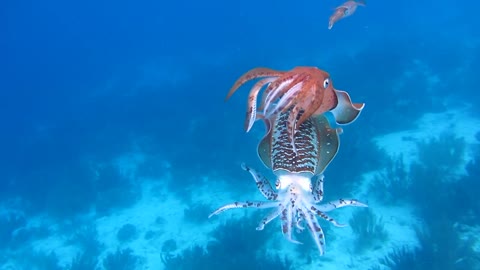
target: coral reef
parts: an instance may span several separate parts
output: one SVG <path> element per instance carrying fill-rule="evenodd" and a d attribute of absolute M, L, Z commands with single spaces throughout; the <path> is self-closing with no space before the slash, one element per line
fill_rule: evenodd
<path fill-rule="evenodd" d="M 400 185 L 397 190 L 392 186 L 383 186 L 382 192 L 388 192 L 392 198 L 406 198 L 416 207 L 420 216 L 424 222 L 423 228 L 415 228 L 419 246 L 415 248 L 404 246 L 396 249 L 379 262 L 388 268 L 396 270 L 437 269 L 441 270 L 460 269 L 480 269 L 480 253 L 474 249 L 477 238 L 466 236 L 461 231 L 462 226 L 460 222 L 477 225 L 479 205 L 476 192 L 480 187 L 478 181 L 479 169 L 475 165 L 479 156 L 477 151 L 474 160 L 470 161 L 466 167 L 467 175 L 460 178 L 457 174 L 464 162 L 465 141 L 447 133 L 434 140 L 418 143 L 419 160 L 410 166 L 408 175 L 405 175 L 406 170 L 399 167 L 392 169 L 389 177 L 397 177 L 406 179 L 412 183 L 407 187 Z"/>
<path fill-rule="evenodd" d="M 117 240 L 121 243 L 127 242 L 132 240 L 136 238 L 137 236 L 137 229 L 135 226 L 135 225 L 128 223 L 129 224 L 125 224 L 118 230 L 117 235 Z"/>
<path fill-rule="evenodd" d="M 352 229 L 355 235 L 355 239 L 356 245 L 355 250 L 358 252 L 362 252 L 370 248 L 375 248 L 375 245 L 379 244 L 386 240 L 388 236 L 387 231 L 385 230 L 383 221 L 381 217 L 379 218 L 374 214 L 370 208 L 366 208 L 354 212 L 351 219 L 349 220 L 349 224 Z"/>
<path fill-rule="evenodd" d="M 440 135 L 438 139 L 432 139 L 428 141 L 417 143 L 418 154 L 419 160 L 412 163 L 408 168 L 403 164 L 402 157 L 398 157 L 394 159 L 389 159 L 384 172 L 376 176 L 371 185 L 370 189 L 381 202 L 391 204 L 396 203 L 400 200 L 407 201 L 416 206 L 422 217 L 426 219 L 433 218 L 432 215 L 438 215 L 431 209 L 443 209 L 442 213 L 449 215 L 453 215 L 458 212 L 455 203 L 444 203 L 448 201 L 452 202 L 455 197 L 455 190 L 458 189 L 458 176 L 455 176 L 461 168 L 464 156 L 465 146 L 464 140 L 460 139 L 449 133 L 445 133 Z"/>
<path fill-rule="evenodd" d="M 62 270 L 62 268 L 59 264 L 59 261 L 57 255 L 54 251 L 46 252 L 36 251 L 31 249 L 27 249 L 20 252 L 11 254 L 11 259 L 14 259 L 17 265 L 14 269 L 45 270 L 45 269 L 52 270 Z"/>
<path fill-rule="evenodd" d="M 400 247 L 402 248 L 396 248 L 386 256 L 379 260 L 380 264 L 381 264 L 392 270 L 403 270 L 410 269 L 414 270 L 423 268 L 418 268 L 418 264 L 417 251 L 419 250 L 412 250 L 405 246 Z"/>
<path fill-rule="evenodd" d="M 98 265 L 98 257 L 104 247 L 98 240 L 98 233 L 94 225 L 80 226 L 73 234 L 72 238 L 67 241 L 68 244 L 75 245 L 80 247 L 80 251 L 72 260 L 71 264 L 67 268 L 71 270 L 80 270 L 95 269 L 96 265 Z"/>
<path fill-rule="evenodd" d="M 454 175 L 456 171 L 463 163 L 466 146 L 465 140 L 449 132 L 446 132 L 439 135 L 438 138 L 418 143 L 418 157 L 420 164 L 424 167 L 438 170 L 439 174 L 445 177 L 450 177 Z"/>
<path fill-rule="evenodd" d="M 417 228 L 416 233 L 419 243 L 419 247 L 413 248 L 404 246 L 396 249 L 389 254 L 385 258 L 380 259 L 380 263 L 392 270 L 415 270 L 432 269 L 445 270 L 468 269 L 480 269 L 480 253 L 473 250 L 473 243 L 477 239 L 470 239 L 464 240 L 459 237 L 459 233 L 453 224 L 447 220 L 440 220 L 438 221 L 430 221 L 426 223 L 425 228 Z"/>
<path fill-rule="evenodd" d="M 452 201 L 455 197 L 454 192 L 459 179 L 456 175 L 463 163 L 465 146 L 464 139 L 459 139 L 449 133 L 440 135 L 439 139 L 433 139 L 428 142 L 423 142 L 418 144 L 419 161 L 411 165 L 410 170 L 410 176 L 413 182 L 412 188 L 409 191 L 411 201 L 418 209 L 422 218 L 426 220 L 437 220 L 440 216 L 453 218 L 458 214 L 459 207 L 464 208 L 463 203 L 458 201 Z M 443 211 L 432 211 L 433 209 L 441 210 Z"/>
<path fill-rule="evenodd" d="M 453 197 L 450 201 L 459 203 L 458 207 L 462 207 L 463 211 L 459 211 L 455 212 L 458 220 L 461 220 L 467 224 L 476 225 L 480 223 L 480 201 L 478 198 L 478 192 L 480 189 L 480 163 L 480 150 L 476 149 L 475 155 L 473 159 L 467 164 L 466 169 L 467 174 L 459 180 L 453 188 Z"/>
<path fill-rule="evenodd" d="M 162 254 L 169 254 L 177 249 L 177 245 L 175 240 L 173 239 L 169 239 L 163 243 L 161 251 L 162 251 Z"/>
<path fill-rule="evenodd" d="M 74 258 L 73 259 L 71 263 L 66 269 L 71 270 L 87 270 L 96 269 L 96 267 L 98 263 L 97 258 L 86 252 L 81 252 L 83 253 L 79 254 Z"/>
<path fill-rule="evenodd" d="M 214 232 L 212 236 L 215 240 L 210 242 L 205 249 L 199 246 L 193 246 L 182 253 L 178 255 L 172 255 L 172 249 L 176 247 L 170 242 L 164 244 L 162 255 L 162 260 L 167 270 L 173 269 L 178 270 L 201 269 L 229 269 L 233 270 L 256 269 L 260 270 L 275 269 L 279 270 L 286 269 L 292 269 L 292 263 L 286 259 L 282 259 L 277 256 L 272 256 L 259 252 L 265 244 L 269 234 L 264 232 L 260 233 L 254 229 L 258 218 L 254 216 L 246 219 L 246 223 L 243 219 L 240 221 L 229 221 L 217 228 Z"/>
<path fill-rule="evenodd" d="M 397 204 L 399 200 L 404 200 L 408 199 L 409 193 L 413 183 L 409 173 L 407 173 L 407 169 L 404 164 L 402 156 L 395 158 L 387 158 L 385 170 L 381 172 L 376 175 L 370 185 L 369 189 L 375 191 L 373 193 L 380 202 L 391 205 L 393 204 Z"/>
<path fill-rule="evenodd" d="M 128 248 L 122 250 L 118 249 L 115 253 L 109 253 L 103 261 L 104 270 L 129 270 L 136 269 L 140 262 L 140 260 L 138 256 L 133 255 L 133 250 Z"/>

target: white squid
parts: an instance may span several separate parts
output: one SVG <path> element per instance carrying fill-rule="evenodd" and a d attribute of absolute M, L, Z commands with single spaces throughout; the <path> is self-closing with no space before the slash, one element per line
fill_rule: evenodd
<path fill-rule="evenodd" d="M 274 172 L 278 178 L 274 189 L 266 178 L 243 163 L 242 168 L 250 173 L 253 177 L 259 190 L 268 201 L 255 201 L 235 202 L 221 207 L 212 213 L 209 217 L 216 215 L 233 208 L 274 208 L 272 212 L 262 219 L 256 229 L 261 230 L 275 218 L 280 217 L 282 232 L 286 239 L 294 243 L 301 243 L 292 236 L 292 229 L 303 231 L 305 227 L 309 230 L 321 256 L 325 253 L 325 235 L 317 219 L 317 215 L 338 227 L 347 226 L 337 222 L 325 213 L 345 206 L 367 207 L 367 205 L 354 199 L 342 199 L 320 204 L 323 199 L 323 173 L 325 169 L 337 153 L 339 146 L 339 135 L 343 130 L 332 128 L 324 115 L 312 117 L 305 121 L 295 133 L 295 145 L 292 145 L 287 131 L 288 127 L 287 123 L 289 114 L 287 110 L 270 120 L 265 120 L 268 132 L 262 140 L 258 147 L 258 153 L 263 163 Z"/>

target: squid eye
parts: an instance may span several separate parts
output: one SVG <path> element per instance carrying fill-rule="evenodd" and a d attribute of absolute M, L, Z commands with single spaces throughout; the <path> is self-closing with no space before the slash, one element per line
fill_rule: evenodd
<path fill-rule="evenodd" d="M 330 83 L 329 78 L 328 78 L 324 80 L 323 85 L 325 89 L 328 87 Z"/>

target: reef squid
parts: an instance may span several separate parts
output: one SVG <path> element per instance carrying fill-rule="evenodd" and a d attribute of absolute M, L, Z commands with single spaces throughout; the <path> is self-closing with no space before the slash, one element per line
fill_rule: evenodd
<path fill-rule="evenodd" d="M 293 230 L 302 231 L 306 228 L 310 233 L 321 255 L 325 254 L 325 236 L 317 217 L 325 220 L 338 227 L 345 226 L 327 215 L 327 213 L 335 209 L 347 206 L 366 207 L 368 206 L 355 199 L 343 199 L 322 203 L 324 193 L 323 189 L 324 177 L 324 171 L 335 156 L 339 148 L 339 136 L 342 131 L 342 128 L 332 128 L 329 122 L 324 114 L 310 116 L 301 123 L 294 134 L 294 146 L 291 142 L 288 123 L 291 113 L 290 109 L 266 118 L 261 116 L 266 126 L 267 132 L 259 144 L 257 151 L 260 158 L 264 165 L 272 171 L 277 178 L 274 185 L 264 176 L 249 166 L 242 164 L 242 168 L 252 176 L 260 193 L 265 197 L 266 201 L 253 201 L 235 202 L 222 206 L 212 213 L 209 217 L 219 214 L 227 210 L 237 208 L 256 208 L 261 209 L 268 208 L 273 210 L 259 222 L 256 230 L 263 230 L 265 226 L 279 216 L 281 226 L 281 230 L 286 239 L 294 243 L 301 243 L 294 238 Z M 298 117 L 301 118 L 303 110 Z"/>

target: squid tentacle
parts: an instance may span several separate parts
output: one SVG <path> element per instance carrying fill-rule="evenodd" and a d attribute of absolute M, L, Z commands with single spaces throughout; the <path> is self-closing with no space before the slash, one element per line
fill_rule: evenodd
<path fill-rule="evenodd" d="M 302 231 L 305 229 L 301 224 L 303 220 L 304 222 L 304 217 L 303 213 L 300 208 L 297 208 L 296 211 L 296 225 L 295 223 L 296 228 L 300 231 Z"/>
<path fill-rule="evenodd" d="M 260 110 L 264 110 L 279 97 L 283 94 L 284 90 L 288 88 L 292 82 L 296 81 L 295 79 L 299 76 L 296 74 L 292 74 L 294 75 L 285 75 L 278 78 L 267 87 L 263 95 Z"/>
<path fill-rule="evenodd" d="M 261 221 L 257 227 L 256 230 L 263 230 L 265 226 L 266 225 L 274 219 L 280 215 L 285 208 L 285 205 L 281 204 L 279 204 L 279 206 L 276 210 L 272 212 L 267 216 L 261 220 Z"/>
<path fill-rule="evenodd" d="M 256 208 L 260 209 L 277 207 L 279 206 L 279 202 L 272 202 L 252 201 L 247 201 L 245 202 L 236 202 L 222 206 L 209 215 L 209 219 L 210 218 L 215 215 L 217 215 L 227 210 L 237 208 Z"/>
<path fill-rule="evenodd" d="M 298 123 L 297 119 L 301 112 L 300 108 L 298 106 L 294 106 L 291 111 L 288 117 L 287 124 L 287 134 L 290 141 L 290 143 L 295 154 L 298 154 L 297 151 L 295 140 L 295 133 L 297 129 L 297 125 Z"/>
<path fill-rule="evenodd" d="M 236 91 L 241 86 L 248 81 L 258 78 L 265 77 L 278 77 L 284 74 L 285 73 L 281 71 L 277 71 L 269 68 L 258 67 L 260 68 L 255 68 L 247 72 L 240 77 L 234 84 L 227 95 L 225 99 L 225 101 L 229 99 Z"/>
<path fill-rule="evenodd" d="M 360 202 L 358 200 L 354 199 L 341 199 L 337 200 L 325 203 L 326 204 L 316 205 L 317 209 L 322 212 L 328 212 L 333 210 L 339 208 L 347 206 L 364 207 L 368 207 L 368 205 Z"/>
<path fill-rule="evenodd" d="M 256 183 L 258 189 L 266 199 L 271 200 L 276 200 L 278 196 L 278 192 L 274 191 L 270 183 L 266 177 L 259 173 L 255 170 L 243 163 L 241 166 L 243 170 L 244 170 L 250 173 L 254 179 Z"/>
<path fill-rule="evenodd" d="M 314 240 L 315 243 L 320 253 L 320 255 L 324 255 L 325 251 L 325 238 L 324 233 L 321 227 L 315 217 L 313 213 L 309 212 L 305 207 L 302 207 L 302 211 L 304 212 L 305 220 Z"/>
<path fill-rule="evenodd" d="M 334 226 L 339 227 L 344 227 L 348 225 L 339 223 L 334 219 L 330 217 L 322 211 L 318 210 L 318 208 L 313 205 L 310 205 L 310 207 L 308 209 L 310 212 L 315 214 L 319 216 L 325 220 L 333 224 Z"/>
<path fill-rule="evenodd" d="M 273 96 L 272 96 L 271 100 L 267 100 L 268 103 L 266 104 L 264 109 L 264 113 L 267 118 L 271 117 L 273 115 L 277 114 L 282 111 L 282 112 L 289 108 L 292 103 L 296 97 L 298 93 L 302 90 L 303 84 L 302 82 L 298 82 L 298 83 L 289 88 L 288 88 L 287 92 L 282 95 L 284 96 L 280 96 L 281 93 L 277 94 L 278 92 L 279 91 L 275 91 Z M 279 98 L 278 102 L 277 102 L 274 107 L 273 104 L 277 98 Z"/>
<path fill-rule="evenodd" d="M 276 80 L 278 78 L 274 77 L 268 77 L 270 78 L 265 78 L 259 81 L 255 84 L 251 90 L 248 98 L 247 111 L 245 122 L 245 128 L 246 132 L 249 132 L 257 118 L 257 100 L 258 94 L 263 87 Z"/>
<path fill-rule="evenodd" d="M 313 185 L 312 191 L 313 199 L 315 203 L 321 202 L 323 199 L 324 192 L 323 191 L 324 176 L 322 175 L 320 175 L 315 182 L 314 187 Z"/>
<path fill-rule="evenodd" d="M 286 208 L 281 212 L 281 224 L 282 232 L 286 239 L 291 242 L 297 244 L 302 244 L 302 243 L 292 238 L 292 209 L 290 206 Z"/>

